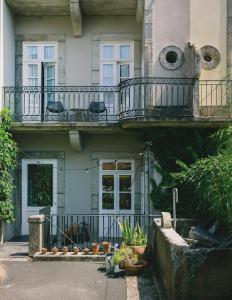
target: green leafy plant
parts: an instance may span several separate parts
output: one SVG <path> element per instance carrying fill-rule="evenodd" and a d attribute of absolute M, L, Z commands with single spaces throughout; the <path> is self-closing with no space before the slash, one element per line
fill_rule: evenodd
<path fill-rule="evenodd" d="M 112 260 L 115 266 L 116 265 L 122 265 L 125 260 L 132 257 L 133 253 L 132 255 L 132 249 L 129 247 L 122 247 L 116 251 L 114 255 Z"/>
<path fill-rule="evenodd" d="M 16 166 L 16 163 L 18 150 L 16 142 L 12 139 L 12 135 L 9 131 L 12 121 L 11 113 L 7 110 L 0 111 L 0 221 L 5 221 L 9 223 L 14 222 L 14 207 L 12 199 L 12 194 L 14 186 L 13 183 L 13 172 Z"/>
<path fill-rule="evenodd" d="M 122 234 L 123 241 L 126 246 L 142 246 L 146 245 L 148 241 L 147 236 L 141 228 L 139 224 L 137 223 L 134 228 L 131 228 L 131 227 L 128 220 L 124 220 L 126 221 L 122 223 L 118 220 L 117 221 Z"/>

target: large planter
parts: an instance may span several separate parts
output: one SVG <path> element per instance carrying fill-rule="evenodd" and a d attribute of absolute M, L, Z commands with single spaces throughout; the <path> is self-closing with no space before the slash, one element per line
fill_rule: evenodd
<path fill-rule="evenodd" d="M 146 245 L 142 245 L 144 246 L 131 246 L 132 250 L 134 254 L 139 254 L 137 255 L 142 256 L 144 253 L 146 249 Z"/>
<path fill-rule="evenodd" d="M 147 263 L 147 261 L 140 259 L 141 260 L 137 260 L 139 261 L 133 264 L 127 263 L 123 264 L 123 269 L 125 270 L 128 275 L 133 275 L 137 274 L 146 267 Z"/>

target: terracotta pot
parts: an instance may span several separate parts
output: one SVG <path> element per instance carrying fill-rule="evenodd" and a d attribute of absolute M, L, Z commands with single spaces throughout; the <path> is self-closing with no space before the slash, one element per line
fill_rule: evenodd
<path fill-rule="evenodd" d="M 102 242 L 102 244 L 104 248 L 104 254 L 106 254 L 110 253 L 110 251 L 111 243 L 109 242 Z"/>
<path fill-rule="evenodd" d="M 127 263 L 123 265 L 124 270 L 126 270 L 126 272 L 128 275 L 132 274 L 130 275 L 138 274 L 140 270 L 141 271 L 145 266 L 146 268 L 147 263 L 148 262 L 144 260 L 140 260 L 135 264 L 127 264 Z"/>
<path fill-rule="evenodd" d="M 53 247 L 52 250 L 52 254 L 55 255 L 57 254 L 58 249 L 55 247 Z"/>
<path fill-rule="evenodd" d="M 92 243 L 92 247 L 93 255 L 97 255 L 99 251 L 99 243 Z"/>
<path fill-rule="evenodd" d="M 83 254 L 86 255 L 89 253 L 89 249 L 88 248 L 84 248 L 86 249 L 83 249 Z"/>
<path fill-rule="evenodd" d="M 131 246 L 132 250 L 134 254 L 137 254 L 141 256 L 143 255 L 146 249 L 146 245 L 142 246 Z"/>
<path fill-rule="evenodd" d="M 47 254 L 47 248 L 42 248 L 41 251 L 42 254 Z"/>
<path fill-rule="evenodd" d="M 65 245 L 63 248 L 63 255 L 67 255 L 68 251 L 68 249 Z"/>
<path fill-rule="evenodd" d="M 73 249 L 73 253 L 74 255 L 78 255 L 79 251 L 79 248 L 78 247 L 74 247 Z"/>

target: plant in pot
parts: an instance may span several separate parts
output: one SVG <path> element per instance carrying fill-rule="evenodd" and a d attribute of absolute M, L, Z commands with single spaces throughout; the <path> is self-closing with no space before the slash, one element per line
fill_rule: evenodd
<path fill-rule="evenodd" d="M 92 243 L 92 247 L 93 255 L 97 255 L 99 251 L 99 243 Z"/>
<path fill-rule="evenodd" d="M 129 246 L 132 248 L 134 253 L 140 255 L 141 257 L 144 253 L 147 246 L 148 241 L 147 236 L 141 228 L 138 222 L 134 228 L 131 228 L 131 227 L 128 220 L 127 220 L 123 223 L 121 223 L 118 219 L 117 221 L 122 234 L 122 237 L 124 245 Z"/>
<path fill-rule="evenodd" d="M 121 267 L 123 270 L 124 261 L 130 257 L 132 256 L 132 249 L 129 247 L 123 246 L 117 250 L 116 251 L 112 259 L 112 263 L 114 267 L 114 272 L 118 272 L 120 269 Z"/>

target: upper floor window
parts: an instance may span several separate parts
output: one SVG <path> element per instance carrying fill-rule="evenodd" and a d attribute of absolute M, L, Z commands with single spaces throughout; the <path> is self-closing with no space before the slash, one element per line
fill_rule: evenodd
<path fill-rule="evenodd" d="M 116 43 L 102 43 L 100 46 L 100 85 L 109 86 L 113 86 L 118 84 L 122 81 L 133 77 L 134 69 L 134 46 L 133 42 L 126 42 L 120 43 L 114 42 Z"/>
<path fill-rule="evenodd" d="M 58 72 L 57 64 L 58 58 L 58 48 L 56 42 L 23 42 L 23 86 L 54 86 L 57 84 Z"/>

